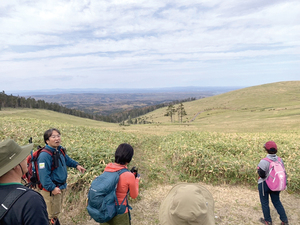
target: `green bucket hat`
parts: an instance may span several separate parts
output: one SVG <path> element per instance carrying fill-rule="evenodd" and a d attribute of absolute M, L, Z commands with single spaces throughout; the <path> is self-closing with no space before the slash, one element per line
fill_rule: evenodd
<path fill-rule="evenodd" d="M 214 214 L 214 202 L 212 194 L 204 187 L 198 184 L 194 183 L 179 183 L 172 187 L 168 194 L 161 204 L 159 214 L 159 220 L 161 225 L 215 225 Z"/>
<path fill-rule="evenodd" d="M 33 144 L 29 144 L 24 146 L 19 146 L 14 140 L 10 139 L 4 141 L 0 143 L 0 177 L 9 171 L 24 160 L 30 153 L 30 152 L 33 148 Z"/>

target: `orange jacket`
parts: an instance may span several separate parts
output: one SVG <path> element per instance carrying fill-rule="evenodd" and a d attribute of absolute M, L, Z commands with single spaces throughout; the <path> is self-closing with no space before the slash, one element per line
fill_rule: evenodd
<path fill-rule="evenodd" d="M 139 189 L 139 179 L 135 178 L 134 174 L 130 172 L 125 172 L 120 175 L 120 176 L 116 191 L 116 194 L 119 204 L 121 204 L 127 194 L 128 190 L 130 191 L 129 193 L 131 198 L 135 199 L 138 195 Z M 111 172 L 115 172 L 124 168 L 127 168 L 127 166 L 113 163 L 109 163 L 106 167 L 104 171 Z M 126 205 L 126 199 L 123 204 Z M 129 212 L 127 208 L 125 213 Z"/>

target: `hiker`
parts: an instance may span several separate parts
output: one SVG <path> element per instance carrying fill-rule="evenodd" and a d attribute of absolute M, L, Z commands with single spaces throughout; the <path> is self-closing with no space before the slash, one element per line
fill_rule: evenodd
<path fill-rule="evenodd" d="M 215 225 L 214 212 L 214 200 L 212 194 L 204 187 L 199 184 L 193 183 L 178 183 L 171 189 L 164 200 L 162 201 L 159 212 L 159 221 L 161 225 Z"/>
<path fill-rule="evenodd" d="M 136 177 L 132 172 L 128 171 L 121 174 L 117 185 L 116 194 L 119 204 L 123 203 L 123 206 L 127 204 L 128 198 L 124 203 L 123 201 L 129 190 L 130 197 L 134 199 L 138 196 L 139 190 L 139 183 L 140 177 L 138 176 Z M 131 145 L 124 143 L 119 145 L 115 152 L 115 163 L 109 163 L 105 168 L 104 172 L 115 172 L 123 169 L 127 169 L 127 165 L 129 164 L 133 157 L 134 151 Z M 130 217 L 128 208 L 127 206 L 125 213 L 116 215 L 113 219 L 105 223 L 99 223 L 102 225 L 130 225 Z"/>
<path fill-rule="evenodd" d="M 40 181 L 43 187 L 41 193 L 44 198 L 47 205 L 47 209 L 49 217 L 50 223 L 54 224 L 62 210 L 63 199 L 66 187 L 67 187 L 67 166 L 75 168 L 82 173 L 84 173 L 86 169 L 82 167 L 79 163 L 69 157 L 65 152 L 61 144 L 61 134 L 59 130 L 55 128 L 45 131 L 44 135 L 45 149 L 49 150 L 53 152 L 53 156 L 52 156 L 46 152 L 41 152 L 38 158 L 38 169 L 39 173 Z M 54 163 L 58 167 L 52 170 L 51 168 Z"/>
<path fill-rule="evenodd" d="M 33 147 L 33 144 L 29 144 L 21 147 L 13 140 L 9 139 L 0 143 L 0 219 L 0 224 L 7 225 L 19 224 L 26 225 L 49 225 L 48 216 L 45 202 L 42 196 L 38 193 L 28 188 L 21 184 L 21 178 L 27 171 L 27 163 L 26 159 Z"/>
<path fill-rule="evenodd" d="M 270 172 L 269 169 L 270 162 L 274 162 L 278 161 L 283 164 L 282 165 L 284 170 L 284 165 L 282 159 L 280 158 L 276 155 L 277 151 L 277 146 L 275 142 L 273 141 L 269 141 L 265 143 L 264 148 L 268 154 L 266 158 L 261 160 L 258 165 L 257 170 L 259 176 L 258 183 L 258 187 L 260 200 L 264 217 L 265 218 L 260 218 L 260 222 L 261 222 L 267 225 L 272 225 L 272 221 L 270 213 L 269 202 L 269 195 L 271 198 L 272 202 L 278 213 L 280 215 L 281 225 L 285 225 L 289 224 L 288 221 L 285 210 L 280 200 L 280 191 L 272 191 L 268 185 L 266 181 Z M 269 161 L 266 160 L 269 159 Z"/>

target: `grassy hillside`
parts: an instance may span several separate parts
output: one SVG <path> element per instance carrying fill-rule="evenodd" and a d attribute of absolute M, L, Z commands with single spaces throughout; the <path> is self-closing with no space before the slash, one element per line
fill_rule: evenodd
<path fill-rule="evenodd" d="M 273 140 L 278 144 L 279 154 L 284 160 L 289 177 L 288 193 L 300 193 L 300 170 L 299 165 L 300 159 L 299 150 L 300 142 L 299 135 L 300 95 L 297 91 L 300 82 L 282 82 L 243 89 L 216 96 L 211 97 L 184 104 L 187 114 L 186 121 L 190 121 L 197 113 L 201 112 L 192 122 L 178 123 L 170 123 L 168 117 L 163 116 L 166 109 L 160 109 L 145 116 L 158 123 L 151 124 L 123 126 L 85 119 L 44 110 L 3 109 L 0 113 L 0 140 L 11 138 L 15 139 L 19 144 L 26 144 L 31 135 L 35 144 L 43 144 L 42 136 L 44 131 L 52 126 L 62 130 L 62 143 L 67 149 L 68 154 L 87 168 L 87 172 L 82 175 L 71 169 L 68 177 L 69 191 L 66 200 L 65 216 L 63 220 L 64 224 L 79 224 L 88 218 L 85 208 L 85 200 L 88 187 L 93 178 L 101 173 L 106 164 L 112 161 L 115 149 L 120 143 L 125 142 L 132 144 L 135 150 L 134 158 L 130 166 L 137 166 L 142 175 L 141 192 L 158 184 L 169 185 L 179 181 L 198 182 L 205 182 L 216 185 L 221 184 L 241 184 L 246 187 L 255 188 L 257 178 L 256 167 L 260 159 L 266 155 L 262 147 L 267 140 Z M 157 219 L 153 218 L 148 224 L 158 224 Z"/>
<path fill-rule="evenodd" d="M 296 130 L 300 127 L 300 81 L 293 81 L 289 82 L 281 82 L 257 86 L 241 89 L 223 94 L 202 99 L 191 102 L 183 103 L 187 114 L 183 119 L 183 123 L 180 129 L 185 130 L 190 130 L 228 132 L 253 132 Z M 143 116 L 148 120 L 153 122 L 171 125 L 170 118 L 165 116 L 166 108 L 162 108 Z M 178 127 L 178 118 L 175 114 L 175 123 Z M 173 130 L 172 126 L 167 128 Z"/>
<path fill-rule="evenodd" d="M 188 131 L 192 130 L 197 131 L 237 132 L 255 132 L 297 130 L 300 126 L 300 81 L 291 81 L 289 82 L 281 82 L 262 85 L 241 89 L 210 97 L 184 103 L 184 107 L 187 113 L 183 118 L 183 124 L 178 123 L 178 116 L 174 115 L 172 124 L 169 117 L 164 115 L 166 112 L 166 108 L 162 108 L 142 116 L 145 120 L 153 122 L 152 124 L 142 125 L 133 125 L 124 127 L 120 127 L 116 124 L 102 122 L 70 116 L 46 110 L 32 110 L 28 109 L 12 110 L 4 109 L 0 112 L 0 116 L 9 115 L 15 117 L 35 118 L 72 123 L 72 124 L 96 127 L 101 127 L 113 130 L 121 130 L 139 133 L 143 132 L 153 134 L 164 135 L 176 131 Z"/>
<path fill-rule="evenodd" d="M 18 118 L 24 118 L 33 119 L 46 120 L 55 122 L 60 123 L 66 123 L 74 125 L 82 126 L 101 127 L 107 127 L 111 128 L 118 127 L 118 125 L 117 124 L 109 123 L 87 119 L 70 115 L 42 109 L 31 109 L 25 108 L 21 109 L 3 108 L 0 112 L 0 117 L 9 116 L 7 117 Z"/>

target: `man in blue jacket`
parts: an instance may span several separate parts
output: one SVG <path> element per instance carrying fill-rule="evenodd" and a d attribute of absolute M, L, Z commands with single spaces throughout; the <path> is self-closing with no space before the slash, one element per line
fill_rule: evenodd
<path fill-rule="evenodd" d="M 79 163 L 69 157 L 65 152 L 61 144 L 61 132 L 57 129 L 53 128 L 48 130 L 44 132 L 44 140 L 46 144 L 45 149 L 51 152 L 52 155 L 45 151 L 41 152 L 38 158 L 38 166 L 40 181 L 43 187 L 41 193 L 44 198 L 47 205 L 47 209 L 50 221 L 56 221 L 61 211 L 63 202 L 64 193 L 67 186 L 67 167 L 72 167 L 77 169 L 81 172 L 84 173 L 86 169 L 82 167 Z"/>

